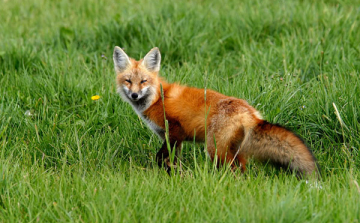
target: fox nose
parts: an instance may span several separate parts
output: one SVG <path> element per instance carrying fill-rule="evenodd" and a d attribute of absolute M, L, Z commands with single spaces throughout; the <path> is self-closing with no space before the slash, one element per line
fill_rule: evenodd
<path fill-rule="evenodd" d="M 136 93 L 132 93 L 131 96 L 133 99 L 137 99 L 138 98 L 138 94 Z"/>

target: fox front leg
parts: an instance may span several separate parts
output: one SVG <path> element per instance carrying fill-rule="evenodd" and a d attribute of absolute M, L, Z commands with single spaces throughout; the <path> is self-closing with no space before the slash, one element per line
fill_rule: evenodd
<path fill-rule="evenodd" d="M 156 160 L 158 164 L 158 165 L 161 169 L 163 167 L 170 175 L 171 167 L 172 165 L 173 167 L 176 163 L 176 158 L 180 148 L 181 148 L 181 141 L 180 143 L 176 141 L 170 141 L 170 149 L 176 149 L 174 158 L 173 163 L 171 163 L 169 150 L 166 142 L 165 140 L 161 148 L 156 155 Z"/>

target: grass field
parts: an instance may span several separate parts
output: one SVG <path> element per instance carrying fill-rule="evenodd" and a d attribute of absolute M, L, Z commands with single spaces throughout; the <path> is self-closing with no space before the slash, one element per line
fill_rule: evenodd
<path fill-rule="evenodd" d="M 68 0 L 56 1 L 36 0 L 30 1 L 0 0 L 0 222 L 359 222 L 360 216 L 360 123 L 360 83 L 359 79 L 360 61 L 360 5 L 358 1 L 285 1 L 261 0 L 231 1 L 152 1 L 144 0 L 126 1 Z M 129 56 L 139 59 L 153 47 L 158 45 L 163 57 L 161 75 L 171 82 L 213 89 L 225 94 L 245 99 L 262 113 L 265 118 L 293 130 L 307 142 L 321 166 L 322 178 L 317 186 L 266 165 L 250 162 L 246 173 L 232 172 L 225 167 L 218 169 L 207 159 L 201 144 L 185 143 L 182 156 L 182 173 L 170 177 L 155 165 L 154 157 L 162 142 L 145 125 L 126 103 L 122 102 L 116 91 L 112 52 L 115 45 L 123 47 Z M 102 96 L 97 102 L 90 99 L 94 94 Z"/>

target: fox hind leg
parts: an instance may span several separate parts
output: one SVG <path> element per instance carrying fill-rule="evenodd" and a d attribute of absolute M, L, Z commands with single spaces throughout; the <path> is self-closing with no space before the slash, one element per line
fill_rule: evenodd
<path fill-rule="evenodd" d="M 227 164 L 231 165 L 232 171 L 240 167 L 243 173 L 246 169 L 246 159 L 244 155 L 239 151 L 240 147 L 239 147 L 243 139 L 243 130 L 238 128 L 234 131 L 234 126 L 228 125 L 221 125 L 224 127 L 221 129 L 215 129 L 210 128 L 207 137 L 207 149 L 211 159 L 214 161 L 216 157 L 218 160 L 218 166 L 223 164 Z M 231 134 L 225 134 L 229 132 Z"/>

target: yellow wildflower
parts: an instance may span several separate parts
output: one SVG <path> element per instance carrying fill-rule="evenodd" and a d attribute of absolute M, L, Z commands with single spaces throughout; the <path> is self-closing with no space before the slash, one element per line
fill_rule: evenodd
<path fill-rule="evenodd" d="M 91 97 L 91 100 L 95 100 L 93 101 L 100 99 L 100 96 L 99 95 L 95 95 Z"/>

